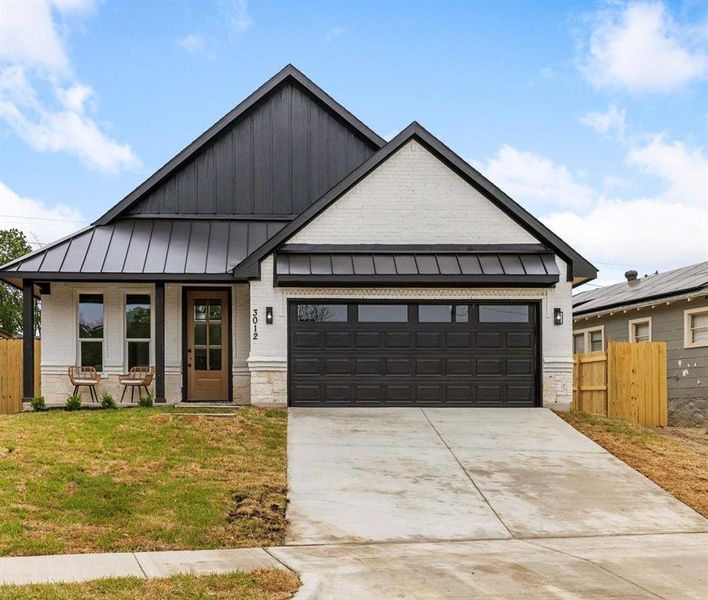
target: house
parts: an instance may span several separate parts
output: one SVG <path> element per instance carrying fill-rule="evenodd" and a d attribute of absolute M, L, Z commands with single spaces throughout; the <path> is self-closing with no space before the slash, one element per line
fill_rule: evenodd
<path fill-rule="evenodd" d="M 292 66 L 287 66 L 87 228 L 1 267 L 0 278 L 24 290 L 25 329 L 32 329 L 32 297 L 42 298 L 42 392 L 48 401 L 62 401 L 71 390 L 65 373 L 71 364 L 93 365 L 102 375 L 99 392 L 119 393 L 117 376 L 133 366 L 154 364 L 156 401 L 229 401 L 259 405 L 320 406 L 509 406 L 568 405 L 572 395 L 571 289 L 597 276 L 595 267 L 415 121 L 387 142 Z M 32 397 L 32 344 L 25 345 L 24 397 Z"/>
<path fill-rule="evenodd" d="M 639 278 L 636 271 L 627 271 L 624 282 L 577 294 L 573 298 L 573 336 L 575 352 L 603 351 L 607 339 L 635 342 L 662 341 L 667 343 L 668 407 L 670 425 L 702 425 L 708 422 L 708 260 L 697 264 Z"/>

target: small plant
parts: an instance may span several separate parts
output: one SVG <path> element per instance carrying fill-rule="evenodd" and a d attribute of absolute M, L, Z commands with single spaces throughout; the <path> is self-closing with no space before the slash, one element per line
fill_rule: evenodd
<path fill-rule="evenodd" d="M 66 410 L 73 411 L 80 410 L 82 405 L 81 396 L 80 394 L 74 394 L 67 397 L 66 404 Z"/>
<path fill-rule="evenodd" d="M 154 403 L 151 393 L 148 392 L 145 396 L 140 396 L 139 401 L 138 399 L 138 404 L 140 407 L 149 408 L 153 407 Z"/>
<path fill-rule="evenodd" d="M 107 409 L 113 409 L 117 408 L 116 402 L 112 396 L 108 392 L 104 392 L 101 397 L 100 404 L 102 408 Z"/>
<path fill-rule="evenodd" d="M 43 396 L 35 396 L 30 403 L 34 411 L 46 411 L 46 405 L 45 400 Z"/>

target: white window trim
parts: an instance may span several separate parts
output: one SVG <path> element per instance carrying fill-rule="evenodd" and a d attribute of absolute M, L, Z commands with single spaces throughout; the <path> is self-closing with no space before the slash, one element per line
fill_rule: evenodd
<path fill-rule="evenodd" d="M 102 370 L 98 372 L 101 378 L 107 377 L 106 370 L 106 340 L 105 336 L 106 332 L 106 295 L 105 291 L 98 289 L 75 290 L 75 299 L 74 303 L 75 311 L 76 335 L 77 346 L 76 349 L 76 359 L 75 364 L 80 367 L 81 363 L 82 341 L 92 341 L 96 342 L 100 341 L 102 345 Z M 100 338 L 80 338 L 80 314 L 79 307 L 81 295 L 101 295 L 103 300 L 103 325 L 104 337 Z"/>
<path fill-rule="evenodd" d="M 691 317 L 696 314 L 704 313 L 708 313 L 708 307 L 699 307 L 701 308 L 688 309 L 684 310 L 684 349 L 691 348 L 708 347 L 708 341 L 704 342 L 693 342 L 692 340 Z"/>
<path fill-rule="evenodd" d="M 128 361 L 129 363 L 128 344 L 129 341 L 149 341 L 149 357 L 150 365 L 154 366 L 155 359 L 154 354 L 155 346 L 154 341 L 155 337 L 154 330 L 155 325 L 154 312 L 154 296 L 152 292 L 148 290 L 142 289 L 140 290 L 129 290 L 124 293 L 122 299 L 121 336 L 123 340 L 123 365 L 124 373 L 129 373 Z M 127 295 L 147 295 L 150 299 L 150 338 L 127 338 Z"/>
<path fill-rule="evenodd" d="M 586 353 L 591 352 L 590 334 L 594 332 L 601 331 L 601 348 L 599 351 L 605 351 L 605 336 L 604 325 L 598 325 L 600 326 L 591 327 L 572 331 L 573 336 L 584 334 L 584 352 Z M 574 343 L 573 345 L 573 351 L 574 349 Z"/>
<path fill-rule="evenodd" d="M 628 340 L 633 343 L 637 343 L 634 333 L 634 326 L 647 323 L 649 327 L 649 337 L 647 341 L 651 342 L 653 339 L 652 316 L 647 316 L 649 317 L 645 317 L 634 319 L 630 319 L 628 322 Z"/>

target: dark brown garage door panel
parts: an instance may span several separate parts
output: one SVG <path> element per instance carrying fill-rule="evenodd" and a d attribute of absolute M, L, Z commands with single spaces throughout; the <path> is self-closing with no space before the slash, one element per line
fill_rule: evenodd
<path fill-rule="evenodd" d="M 408 405 L 489 406 L 533 406 L 537 404 L 539 371 L 537 304 L 457 302 L 453 304 L 397 302 L 390 307 L 377 303 L 335 303 L 324 301 L 291 301 L 289 313 L 289 402 L 295 406 L 404 406 Z M 379 316 L 385 322 L 375 322 Z"/>

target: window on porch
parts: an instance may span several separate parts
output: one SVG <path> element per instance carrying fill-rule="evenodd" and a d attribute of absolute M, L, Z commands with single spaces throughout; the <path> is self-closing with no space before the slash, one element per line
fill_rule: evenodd
<path fill-rule="evenodd" d="M 79 342 L 80 366 L 93 366 L 98 372 L 102 372 L 103 361 L 104 304 L 102 294 L 79 294 Z"/>
<path fill-rule="evenodd" d="M 127 294 L 126 299 L 126 330 L 125 334 L 127 351 L 128 369 L 135 367 L 146 367 L 150 365 L 151 314 L 151 303 L 149 294 Z"/>

